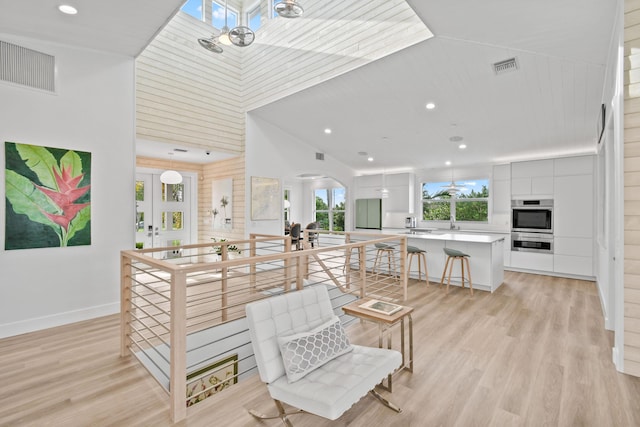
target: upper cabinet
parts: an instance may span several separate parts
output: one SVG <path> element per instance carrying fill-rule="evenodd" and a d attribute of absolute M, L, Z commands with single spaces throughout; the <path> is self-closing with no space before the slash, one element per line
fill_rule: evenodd
<path fill-rule="evenodd" d="M 556 171 L 554 181 L 555 192 L 554 196 L 554 236 L 559 237 L 582 238 L 592 238 L 594 225 L 594 181 L 593 169 L 594 160 L 593 156 L 563 158 L 555 160 Z"/>
<path fill-rule="evenodd" d="M 511 173 L 510 164 L 504 165 L 497 165 L 493 167 L 493 179 L 491 193 L 493 200 L 493 214 L 509 214 L 511 207 L 511 182 L 510 175 Z"/>
<path fill-rule="evenodd" d="M 552 198 L 554 193 L 554 160 L 542 160 L 511 163 L 511 194 L 513 198 L 523 197 L 524 198 Z"/>
<path fill-rule="evenodd" d="M 388 190 L 388 197 L 383 198 L 382 206 L 383 212 L 397 212 L 405 214 L 413 213 L 415 209 L 415 179 L 413 173 L 400 173 L 402 174 L 368 175 L 355 177 L 356 191 L 355 198 L 379 198 L 383 197 L 382 190 L 383 187 Z"/>

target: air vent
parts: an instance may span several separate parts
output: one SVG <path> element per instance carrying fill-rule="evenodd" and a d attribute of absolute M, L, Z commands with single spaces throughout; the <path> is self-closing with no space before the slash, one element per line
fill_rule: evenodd
<path fill-rule="evenodd" d="M 316 160 L 324 160 L 324 153 L 317 153 L 319 152 L 315 153 L 315 156 Z"/>
<path fill-rule="evenodd" d="M 47 54 L 2 41 L 0 41 L 0 80 L 51 92 L 55 92 L 55 57 Z"/>
<path fill-rule="evenodd" d="M 188 150 L 180 148 L 174 148 L 173 151 L 176 152 L 187 153 L 188 151 Z"/>
<path fill-rule="evenodd" d="M 496 75 L 518 70 L 518 65 L 515 57 L 502 61 L 493 64 L 493 68 Z"/>

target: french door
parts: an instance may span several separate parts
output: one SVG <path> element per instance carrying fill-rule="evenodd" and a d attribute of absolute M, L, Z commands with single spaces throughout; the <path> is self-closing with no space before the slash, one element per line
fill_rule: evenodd
<path fill-rule="evenodd" d="M 165 184 L 160 181 L 160 174 L 152 173 L 136 173 L 136 247 L 151 248 L 178 246 L 191 243 L 192 228 L 192 178 L 183 174 L 183 182 L 179 184 Z M 164 251 L 163 258 L 169 258 L 180 256 L 179 249 Z"/>

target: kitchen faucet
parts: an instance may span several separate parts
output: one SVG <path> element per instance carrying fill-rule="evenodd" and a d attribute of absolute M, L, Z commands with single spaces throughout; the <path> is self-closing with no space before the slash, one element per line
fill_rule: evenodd
<path fill-rule="evenodd" d="M 456 228 L 454 219 L 453 215 L 450 215 L 450 230 L 454 230 Z"/>

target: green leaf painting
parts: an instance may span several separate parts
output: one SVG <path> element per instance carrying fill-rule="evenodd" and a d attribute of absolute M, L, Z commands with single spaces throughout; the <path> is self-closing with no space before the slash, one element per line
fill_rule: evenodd
<path fill-rule="evenodd" d="M 86 245 L 91 245 L 91 153 L 30 145 L 10 142 L 5 142 L 5 175 L 6 201 L 5 250 Z"/>

